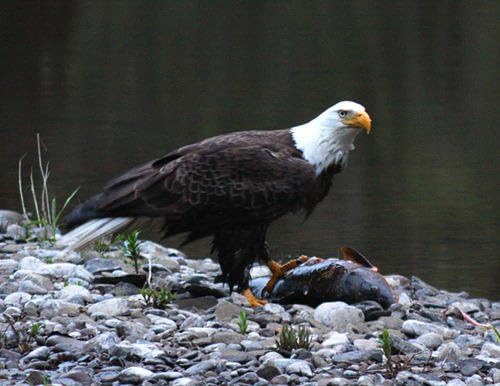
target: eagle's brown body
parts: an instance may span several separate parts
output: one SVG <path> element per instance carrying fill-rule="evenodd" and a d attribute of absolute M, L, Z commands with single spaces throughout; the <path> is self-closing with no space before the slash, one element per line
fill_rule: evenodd
<path fill-rule="evenodd" d="M 160 217 L 165 220 L 165 236 L 188 232 L 187 242 L 203 237 L 214 235 L 213 246 L 217 250 L 223 278 L 231 287 L 235 285 L 244 288 L 248 283 L 247 268 L 256 258 L 269 259 L 265 242 L 267 229 L 270 223 L 284 214 L 303 209 L 308 215 L 329 191 L 333 174 L 340 171 L 340 166 L 333 165 L 317 175 L 313 166 L 304 159 L 301 151 L 296 149 L 290 129 L 271 131 L 246 131 L 217 136 L 175 150 L 160 158 L 138 167 L 111 181 L 102 192 L 77 207 L 66 219 L 67 226 L 73 227 L 91 219 L 105 217 Z"/>

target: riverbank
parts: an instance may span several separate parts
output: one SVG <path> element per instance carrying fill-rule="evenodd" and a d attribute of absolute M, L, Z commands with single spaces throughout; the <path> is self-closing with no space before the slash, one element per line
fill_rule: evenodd
<path fill-rule="evenodd" d="M 393 275 L 385 276 L 400 299 L 382 317 L 376 304 L 347 305 L 341 302 L 325 303 L 315 308 L 303 305 L 267 304 L 264 308 L 251 309 L 244 297 L 214 283 L 220 267 L 213 260 L 191 260 L 178 251 L 147 241 L 141 244 L 140 276 L 136 274 L 133 264 L 124 255 L 123 248 L 102 243 L 82 253 L 57 251 L 48 241 L 38 242 L 35 238 L 42 230 L 27 232 L 22 226 L 5 222 L 0 226 L 0 384 L 120 385 L 124 384 L 221 385 L 231 384 L 360 385 L 478 385 L 500 383 L 500 346 L 490 325 L 500 326 L 500 301 L 470 298 L 467 293 L 452 293 L 432 287 L 418 278 Z M 301 326 L 310 334 L 310 344 L 295 350 L 277 349 L 276 344 L 284 325 Z M 144 292 L 141 280 L 148 282 L 149 272 L 152 288 L 168 288 L 174 295 L 172 300 L 168 291 Z M 380 337 L 384 329 L 388 334 L 385 349 Z M 242 314 L 247 315 L 246 329 L 242 325 Z"/>

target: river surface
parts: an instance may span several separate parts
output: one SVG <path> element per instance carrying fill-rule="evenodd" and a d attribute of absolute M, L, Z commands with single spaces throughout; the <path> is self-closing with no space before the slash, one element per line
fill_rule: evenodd
<path fill-rule="evenodd" d="M 0 207 L 19 210 L 17 163 L 23 153 L 26 196 L 30 163 L 35 165 L 35 133 L 40 132 L 50 161 L 50 192 L 61 201 L 79 185 L 78 201 L 98 191 L 107 180 L 137 164 L 159 156 L 174 148 L 209 136 L 237 130 L 283 128 L 305 122 L 338 101 L 348 99 L 363 103 L 374 120 L 372 135 L 359 137 L 347 170 L 335 179 L 332 191 L 307 221 L 291 215 L 272 224 L 269 239 L 273 255 L 280 257 L 302 254 L 336 257 L 339 245 L 353 246 L 372 259 L 382 272 L 418 276 L 436 286 L 496 299 L 500 299 L 499 98 L 499 1 L 303 2 L 115 2 L 3 2 L 0 6 L 0 143 L 1 168 Z M 189 245 L 184 252 L 200 257 L 208 255 L 208 240 Z M 174 247 L 180 239 L 166 240 Z"/>

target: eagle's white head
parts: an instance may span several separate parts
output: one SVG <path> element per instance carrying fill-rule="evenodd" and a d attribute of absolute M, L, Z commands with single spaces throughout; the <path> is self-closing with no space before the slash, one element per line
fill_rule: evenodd
<path fill-rule="evenodd" d="M 354 149 L 354 140 L 359 133 L 364 130 L 369 133 L 371 129 L 371 118 L 366 112 L 364 107 L 357 103 L 349 101 L 342 101 L 329 108 L 317 117 L 305 124 L 295 127 L 291 129 L 293 139 L 297 148 L 302 151 L 304 158 L 315 167 L 316 173 L 319 174 L 328 167 L 334 164 L 339 164 L 345 166 L 347 161 L 349 152 Z"/>

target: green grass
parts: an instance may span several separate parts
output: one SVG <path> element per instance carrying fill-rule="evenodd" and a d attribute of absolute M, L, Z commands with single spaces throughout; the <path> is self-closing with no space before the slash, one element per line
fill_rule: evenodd
<path fill-rule="evenodd" d="M 241 334 L 245 335 L 247 333 L 248 327 L 248 320 L 246 312 L 243 310 L 241 310 L 239 314 L 239 316 L 238 323 L 237 323 Z"/>
<path fill-rule="evenodd" d="M 159 290 L 150 287 L 146 287 L 141 289 L 140 293 L 143 297 L 145 301 L 147 306 L 150 306 L 154 308 L 163 309 L 170 303 L 171 303 L 174 298 L 173 294 L 168 288 L 163 288 Z"/>
<path fill-rule="evenodd" d="M 41 139 L 39 134 L 37 134 L 37 144 L 38 166 L 40 172 L 41 184 L 41 188 L 36 186 L 32 168 L 31 168 L 29 180 L 30 182 L 29 186 L 33 202 L 33 206 L 34 218 L 28 214 L 23 188 L 22 163 L 24 156 L 19 160 L 18 167 L 18 180 L 20 199 L 28 235 L 32 234 L 32 228 L 37 227 L 44 227 L 46 232 L 40 241 L 48 241 L 54 244 L 61 218 L 66 208 L 77 193 L 79 188 L 75 189 L 72 193 L 68 195 L 59 209 L 55 197 L 50 197 L 49 190 L 48 181 L 50 173 L 49 162 L 44 163 L 42 153 Z M 34 238 L 29 235 L 28 240 Z M 38 195 L 37 190 L 41 191 Z"/>
<path fill-rule="evenodd" d="M 139 272 L 139 261 L 143 259 L 143 257 L 140 252 L 142 241 L 138 239 L 140 232 L 136 230 L 128 234 L 123 236 L 122 247 L 125 256 L 131 260 L 134 265 L 135 271 L 138 275 Z"/>
<path fill-rule="evenodd" d="M 303 349 L 309 350 L 312 342 L 312 338 L 309 330 L 306 326 L 301 326 L 296 329 L 286 324 L 284 324 L 276 342 L 277 346 L 277 349 L 282 352 L 289 353 L 296 349 L 302 348 Z"/>

